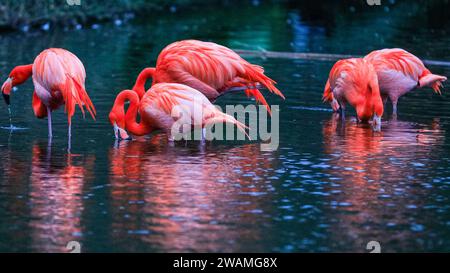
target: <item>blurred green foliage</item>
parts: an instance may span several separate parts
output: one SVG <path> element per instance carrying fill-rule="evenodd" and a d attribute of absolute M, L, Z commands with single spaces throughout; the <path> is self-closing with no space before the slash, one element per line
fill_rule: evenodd
<path fill-rule="evenodd" d="M 48 21 L 60 24 L 71 24 L 79 22 L 83 23 L 90 20 L 100 21 L 109 19 L 125 12 L 142 12 L 146 10 L 154 10 L 166 8 L 171 5 L 188 5 L 194 2 L 200 2 L 193 0 L 178 0 L 174 1 L 154 0 L 98 0 L 94 1 L 90 0 L 78 0 L 80 5 L 71 5 L 71 3 L 76 3 L 77 0 L 0 0 L 0 27 L 5 28 L 16 28 L 22 25 L 37 24 Z"/>

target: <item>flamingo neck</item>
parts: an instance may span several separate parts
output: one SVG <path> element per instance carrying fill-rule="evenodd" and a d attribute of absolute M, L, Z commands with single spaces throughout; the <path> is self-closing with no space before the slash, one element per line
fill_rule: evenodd
<path fill-rule="evenodd" d="M 139 98 L 142 98 L 145 93 L 145 85 L 147 81 L 149 78 L 153 78 L 155 72 L 155 68 L 144 68 L 146 69 L 142 70 L 138 76 L 134 86 L 132 89 L 138 94 Z"/>
<path fill-rule="evenodd" d="M 130 101 L 130 105 L 125 115 L 125 125 L 126 129 L 132 134 L 138 136 L 149 134 L 153 130 L 149 124 L 142 120 L 138 123 L 136 120 L 138 112 L 139 104 L 139 99 L 138 95 L 134 92 L 130 90 L 127 90 L 120 93 L 118 98 L 121 109 L 123 109 L 125 101 L 128 100 Z"/>
<path fill-rule="evenodd" d="M 13 80 L 13 85 L 18 85 L 23 83 L 29 78 L 32 76 L 32 70 L 33 64 L 28 64 L 30 65 L 26 65 L 16 66 L 11 73 L 10 76 Z"/>

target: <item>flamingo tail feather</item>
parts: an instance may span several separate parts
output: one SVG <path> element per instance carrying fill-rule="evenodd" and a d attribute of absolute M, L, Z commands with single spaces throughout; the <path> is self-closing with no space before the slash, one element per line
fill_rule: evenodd
<path fill-rule="evenodd" d="M 63 97 L 65 102 L 65 111 L 68 115 L 68 120 L 70 125 L 71 118 L 74 114 L 75 110 L 76 103 L 85 117 L 85 111 L 84 107 L 86 107 L 86 110 L 90 113 L 91 117 L 95 120 L 96 111 L 94 106 L 91 100 L 84 87 L 73 77 L 67 74 L 66 80 L 62 88 Z"/>
<path fill-rule="evenodd" d="M 265 75 L 264 76 L 264 71 L 262 67 L 255 65 L 249 64 L 245 66 L 245 75 L 241 75 L 241 77 L 250 80 L 250 81 L 259 83 L 266 87 L 268 90 L 277 95 L 285 99 L 285 97 L 280 90 L 275 87 L 276 82 L 270 78 Z"/>
<path fill-rule="evenodd" d="M 217 115 L 207 120 L 205 125 L 211 125 L 215 123 L 224 123 L 222 122 L 234 124 L 240 131 L 244 133 L 249 140 L 252 140 L 246 131 L 246 129 L 249 129 L 249 127 L 242 123 L 237 120 L 233 117 L 224 113 L 219 114 L 221 115 Z"/>

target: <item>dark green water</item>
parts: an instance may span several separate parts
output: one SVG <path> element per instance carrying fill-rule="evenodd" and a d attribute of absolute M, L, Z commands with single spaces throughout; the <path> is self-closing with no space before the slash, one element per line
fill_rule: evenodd
<path fill-rule="evenodd" d="M 80 241 L 83 252 L 199 252 L 203 251 L 332 252 L 349 251 L 366 252 L 366 243 L 373 240 L 381 242 L 382 251 L 418 252 L 429 251 L 450 251 L 450 99 L 447 86 L 442 96 L 434 95 L 431 89 L 417 90 L 400 99 L 398 121 L 391 120 L 389 105 L 379 134 L 355 122 L 352 111 L 344 124 L 328 111 L 328 106 L 321 103 L 323 87 L 333 62 L 327 61 L 245 57 L 250 61 L 264 66 L 268 75 L 279 82 L 279 87 L 287 97 L 286 101 L 267 94 L 268 103 L 280 105 L 280 148 L 274 152 L 261 152 L 258 142 L 225 143 L 216 141 L 202 146 L 197 143 L 168 145 L 163 135 L 116 145 L 107 117 L 115 96 L 120 90 L 132 87 L 135 77 L 143 67 L 153 65 L 160 50 L 173 41 L 189 38 L 213 41 L 237 49 L 364 55 L 372 50 L 387 47 L 402 47 L 425 59 L 450 61 L 450 19 L 448 6 L 425 2 L 413 3 L 383 1 L 380 7 L 334 3 L 328 7 L 308 4 L 208 7 L 184 11 L 149 14 L 147 19 L 137 19 L 119 26 L 105 24 L 96 29 L 0 34 L 0 80 L 4 80 L 14 65 L 30 63 L 39 52 L 48 47 L 64 47 L 75 53 L 84 63 L 88 74 L 86 86 L 98 111 L 98 121 L 83 120 L 79 111 L 73 121 L 72 155 L 67 155 L 66 118 L 61 109 L 54 114 L 54 139 L 50 150 L 47 146 L 47 122 L 34 117 L 31 106 L 32 81 L 19 87 L 12 97 L 13 125 L 29 128 L 19 131 L 0 130 L 0 252 L 66 252 L 67 241 Z M 218 105 L 252 103 L 243 95 L 231 94 L 217 101 Z M 8 109 L 4 105 L 0 107 L 0 126 L 9 126 Z M 435 73 L 450 76 L 450 66 L 428 66 Z"/>

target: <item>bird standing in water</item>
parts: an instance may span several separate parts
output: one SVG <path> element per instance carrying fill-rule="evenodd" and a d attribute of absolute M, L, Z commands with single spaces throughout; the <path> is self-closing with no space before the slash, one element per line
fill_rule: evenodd
<path fill-rule="evenodd" d="M 51 48 L 43 51 L 36 57 L 33 64 L 17 66 L 11 71 L 8 78 L 2 86 L 1 90 L 6 103 L 10 105 L 10 95 L 12 87 L 24 83 L 28 78 L 32 77 L 33 83 L 35 89 L 33 93 L 32 106 L 36 117 L 41 118 L 48 117 L 48 131 L 49 139 L 52 139 L 52 123 L 51 112 L 64 105 L 68 118 L 68 135 L 70 140 L 71 132 L 71 119 L 75 112 L 76 103 L 85 114 L 84 106 L 95 120 L 96 111 L 85 89 L 85 83 L 86 73 L 82 62 L 72 53 L 64 49 L 56 48 Z"/>
<path fill-rule="evenodd" d="M 210 124 L 221 122 L 226 122 L 234 124 L 248 136 L 245 131 L 247 127 L 238 121 L 233 117 L 224 113 L 219 110 L 200 92 L 188 86 L 174 83 L 160 83 L 154 85 L 139 99 L 138 95 L 132 90 L 125 90 L 118 94 L 113 107 L 109 115 L 110 121 L 114 128 L 116 138 L 121 139 L 130 139 L 127 131 L 134 135 L 139 136 L 149 134 L 155 130 L 163 130 L 168 136 L 170 141 L 174 140 L 172 133 L 172 126 L 181 118 L 185 118 L 186 124 L 200 126 L 203 128 Z M 172 115 L 176 106 L 180 112 L 179 118 Z M 125 113 L 124 106 L 126 101 L 130 102 L 128 109 Z M 139 112 L 140 122 L 135 121 Z"/>
<path fill-rule="evenodd" d="M 374 51 L 367 55 L 364 59 L 372 63 L 377 73 L 380 90 L 383 100 L 385 103 L 388 97 L 391 102 L 393 107 L 393 114 L 397 115 L 397 108 L 398 98 L 418 87 L 422 88 L 428 86 L 432 88 L 436 93 L 441 94 L 440 88 L 447 77 L 433 74 L 426 68 L 421 60 L 412 54 L 402 49 L 395 48 L 393 49 L 384 49 Z"/>
<path fill-rule="evenodd" d="M 323 100 L 331 103 L 340 110 L 343 117 L 347 102 L 356 109 L 357 115 L 359 121 L 366 122 L 373 118 L 373 125 L 378 131 L 381 124 L 381 117 L 383 114 L 383 105 L 380 94 L 377 77 L 375 70 L 371 63 L 361 58 L 352 58 L 338 61 L 332 68 L 324 91 Z"/>
<path fill-rule="evenodd" d="M 397 116 L 397 104 L 400 97 L 418 87 L 420 88 L 428 86 L 432 88 L 436 93 L 441 94 L 440 88 L 442 87 L 442 83 L 448 79 L 444 76 L 433 74 L 426 68 L 421 60 L 412 54 L 402 49 L 395 48 L 393 49 L 385 49 L 373 51 L 363 58 L 373 65 L 377 74 L 380 91 L 384 104 L 389 97 L 393 108 L 393 115 Z M 330 92 L 328 99 L 334 111 L 339 110 L 339 105 Z"/>
<path fill-rule="evenodd" d="M 186 85 L 199 91 L 205 95 L 209 100 L 213 102 L 220 96 L 228 92 L 235 91 L 244 91 L 249 96 L 253 96 L 257 102 L 263 103 L 270 114 L 270 109 L 264 97 L 257 88 L 260 84 L 270 91 L 278 95 L 284 99 L 284 95 L 274 86 L 276 82 L 265 75 L 262 67 L 249 63 L 229 48 L 210 42 L 205 42 L 194 40 L 183 40 L 169 45 L 162 50 L 158 57 L 155 68 L 145 68 L 139 75 L 132 89 L 142 98 L 145 93 L 145 84 L 148 79 L 152 77 L 152 84 L 163 83 L 178 83 Z"/>

